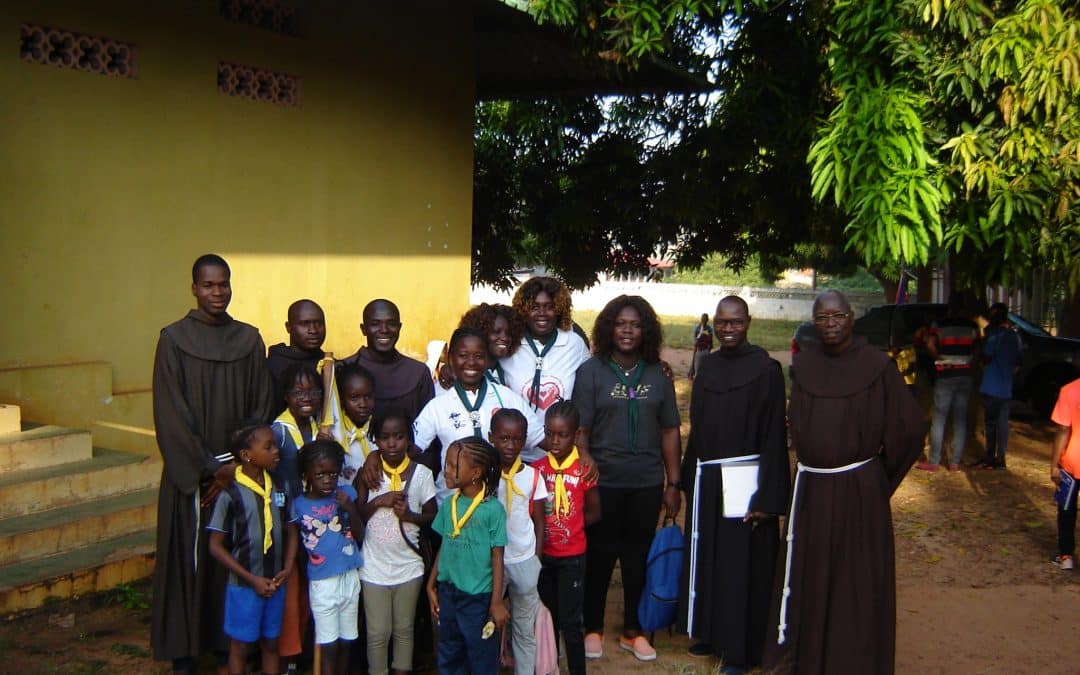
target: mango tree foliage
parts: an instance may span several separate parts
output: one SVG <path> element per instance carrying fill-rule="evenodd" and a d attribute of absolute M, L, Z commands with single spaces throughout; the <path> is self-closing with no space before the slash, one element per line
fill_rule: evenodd
<path fill-rule="evenodd" d="M 810 195 L 810 170 L 805 158 L 828 92 L 823 89 L 819 17 L 795 2 L 779 11 L 754 3 L 660 3 L 665 58 L 690 72 L 711 75 L 722 95 L 651 95 L 484 102 L 477 107 L 473 240 L 473 281 L 508 285 L 515 260 L 541 263 L 577 287 L 595 284 L 598 272 L 640 273 L 657 248 L 685 266 L 698 264 L 711 252 L 720 252 L 735 270 L 756 257 L 771 274 L 802 257 L 808 241 L 823 265 L 840 270 L 854 262 L 836 243 L 842 235 L 839 214 L 831 204 L 816 205 Z M 630 3 L 553 3 L 542 4 L 541 20 L 572 21 L 586 51 L 602 51 L 632 68 L 634 57 L 614 53 L 614 45 L 634 45 L 640 22 L 650 23 L 657 13 L 629 13 Z"/>
<path fill-rule="evenodd" d="M 1038 264 L 1067 273 L 1075 289 L 1080 283 L 1080 169 L 1080 26 L 1075 3 L 1056 0 L 790 0 L 712 0 L 526 0 L 537 19 L 572 27 L 587 45 L 613 59 L 631 63 L 645 55 L 670 53 L 673 32 L 735 16 L 748 20 L 730 24 L 738 30 L 764 17 L 785 13 L 794 21 L 805 20 L 810 40 L 820 40 L 821 90 L 808 95 L 824 106 L 807 153 L 813 198 L 840 211 L 846 220 L 842 242 L 876 268 L 951 258 L 955 271 L 972 282 L 1009 281 Z M 722 60 L 724 70 L 760 65 L 764 59 Z M 721 79 L 746 84 L 738 72 L 729 72 Z M 821 213 L 810 211 L 809 228 Z M 727 119 L 727 128 L 739 127 L 738 120 Z M 738 180 L 730 170 L 724 178 Z M 741 108 L 735 114 L 755 114 Z"/>

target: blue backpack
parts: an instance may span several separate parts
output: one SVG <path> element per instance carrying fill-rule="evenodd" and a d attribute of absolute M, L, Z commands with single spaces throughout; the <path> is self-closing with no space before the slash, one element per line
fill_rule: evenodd
<path fill-rule="evenodd" d="M 669 627 L 675 623 L 679 594 L 685 543 L 684 535 L 677 525 L 672 524 L 661 528 L 655 535 L 648 554 L 645 585 L 638 607 L 638 617 L 643 632 L 652 633 L 659 629 Z"/>

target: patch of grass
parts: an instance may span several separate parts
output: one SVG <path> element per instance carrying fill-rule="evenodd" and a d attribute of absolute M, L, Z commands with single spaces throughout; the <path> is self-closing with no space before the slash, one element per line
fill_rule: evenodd
<path fill-rule="evenodd" d="M 790 342 L 799 321 L 760 319 L 752 319 L 748 337 L 749 341 L 769 351 L 782 351 L 790 348 Z M 659 318 L 664 329 L 664 342 L 667 347 L 678 349 L 693 349 L 693 329 L 700 316 L 684 316 L 660 315 Z M 590 310 L 574 310 L 573 319 L 591 336 L 592 330 L 598 312 Z"/>
<path fill-rule="evenodd" d="M 113 670 L 107 661 L 99 659 L 90 659 L 90 660 L 66 664 L 57 668 L 52 672 L 68 675 L 103 675 L 107 673 L 113 672 Z"/>
<path fill-rule="evenodd" d="M 121 643 L 115 643 L 110 648 L 111 652 L 119 655 L 143 658 L 149 658 L 151 655 L 148 650 L 138 645 Z"/>
<path fill-rule="evenodd" d="M 143 610 L 149 608 L 149 598 L 146 591 L 133 585 L 128 583 L 118 585 L 114 590 L 114 595 L 116 602 L 128 609 L 133 610 Z"/>

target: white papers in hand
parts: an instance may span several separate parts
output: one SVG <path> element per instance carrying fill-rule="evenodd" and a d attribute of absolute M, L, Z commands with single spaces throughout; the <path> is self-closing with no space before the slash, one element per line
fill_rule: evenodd
<path fill-rule="evenodd" d="M 721 464 L 723 493 L 723 518 L 744 518 L 749 510 L 750 501 L 758 488 L 758 475 L 759 463 L 755 461 L 739 462 Z"/>

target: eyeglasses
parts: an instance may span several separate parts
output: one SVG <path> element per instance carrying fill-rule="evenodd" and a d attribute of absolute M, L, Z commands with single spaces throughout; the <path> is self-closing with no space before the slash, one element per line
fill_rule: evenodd
<path fill-rule="evenodd" d="M 745 319 L 734 319 L 732 320 L 715 320 L 713 325 L 717 328 L 730 328 L 739 329 L 745 326 L 747 322 Z"/>
<path fill-rule="evenodd" d="M 299 400 L 305 400 L 309 401 L 322 399 L 324 393 L 320 390 L 291 389 L 285 393 L 290 396 Z"/>
<path fill-rule="evenodd" d="M 813 320 L 815 324 L 823 325 L 827 325 L 831 323 L 842 323 L 851 317 L 853 313 L 847 312 L 839 312 L 841 313 L 823 314 L 814 315 Z"/>

